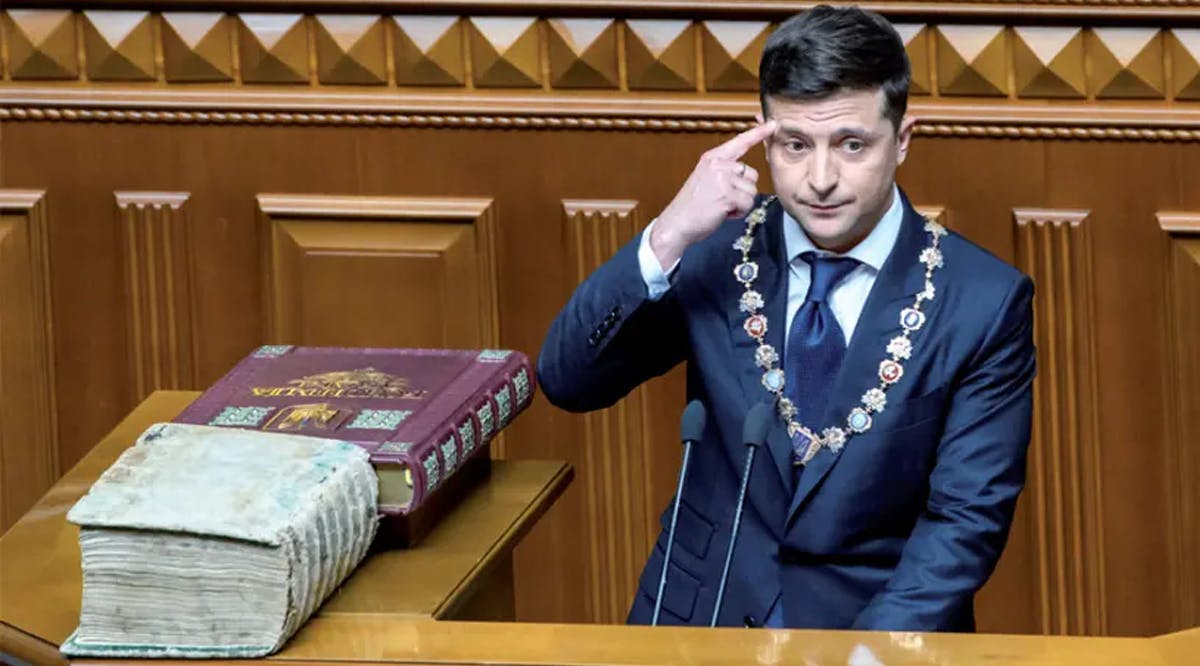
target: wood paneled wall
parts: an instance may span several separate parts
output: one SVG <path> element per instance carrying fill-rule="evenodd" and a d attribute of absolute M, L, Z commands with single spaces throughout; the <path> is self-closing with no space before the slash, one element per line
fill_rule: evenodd
<path fill-rule="evenodd" d="M 1166 262 L 1167 356 L 1170 360 L 1164 380 L 1167 390 L 1167 475 L 1170 546 L 1170 572 L 1177 583 L 1172 600 L 1173 609 L 1181 624 L 1200 625 L 1200 570 L 1194 560 L 1200 552 L 1200 356 L 1196 349 L 1200 327 L 1200 213 L 1163 213 L 1158 216 L 1161 227 L 1167 235 L 1167 258 Z"/>
<path fill-rule="evenodd" d="M 346 3 L 235 0 L 223 12 L 196 11 L 190 2 L 13 0 L 0 13 L 0 527 L 9 525 L 135 403 L 154 388 L 204 388 L 252 348 L 263 343 L 512 347 L 536 355 L 547 327 L 576 284 L 666 205 L 701 153 L 747 125 L 755 110 L 756 66 L 764 38 L 787 11 L 770 2 L 698 0 L 686 13 L 669 3 L 417 4 L 388 0 L 358 9 Z M 1194 0 L 1047 3 L 876 3 L 898 25 L 914 65 L 912 110 L 921 122 L 900 183 L 920 207 L 1033 276 L 1040 369 L 1028 483 L 1006 554 L 978 602 L 981 631 L 1147 635 L 1200 623 L 1200 350 L 1200 4 Z M 496 456 L 566 458 L 578 468 L 577 482 L 517 554 L 517 600 L 522 620 L 622 622 L 678 469 L 677 425 L 685 389 L 679 368 L 600 413 L 570 416 L 539 399 L 505 434 Z"/>
<path fill-rule="evenodd" d="M 186 389 L 196 385 L 193 337 L 196 333 L 194 315 L 192 254 L 189 246 L 185 207 L 188 197 L 185 193 L 155 192 L 115 192 L 116 215 L 121 233 L 121 260 L 126 291 L 124 311 L 132 394 L 134 405 L 156 390 Z"/>
<path fill-rule="evenodd" d="M 54 352 L 51 337 L 53 333 L 47 220 L 44 191 L 0 189 L 0 484 L 0 526 L 6 527 L 22 515 L 58 477 L 60 469 L 56 432 Z"/>

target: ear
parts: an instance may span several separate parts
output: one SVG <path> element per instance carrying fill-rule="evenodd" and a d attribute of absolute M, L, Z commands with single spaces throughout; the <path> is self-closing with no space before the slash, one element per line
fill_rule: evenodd
<path fill-rule="evenodd" d="M 898 130 L 897 141 L 897 165 L 901 164 L 905 161 L 909 147 L 913 130 L 915 125 L 916 119 L 906 114 L 902 119 Z"/>

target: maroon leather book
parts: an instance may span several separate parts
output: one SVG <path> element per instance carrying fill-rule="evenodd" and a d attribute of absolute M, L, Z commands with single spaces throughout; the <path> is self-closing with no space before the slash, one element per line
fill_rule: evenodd
<path fill-rule="evenodd" d="M 417 510 L 521 411 L 530 404 L 535 387 L 529 359 L 518 351 L 315 347 L 274 345 L 261 347 L 239 363 L 174 419 L 178 422 L 292 433 L 349 441 L 367 449 L 379 478 L 379 505 L 381 514 L 405 516 Z"/>

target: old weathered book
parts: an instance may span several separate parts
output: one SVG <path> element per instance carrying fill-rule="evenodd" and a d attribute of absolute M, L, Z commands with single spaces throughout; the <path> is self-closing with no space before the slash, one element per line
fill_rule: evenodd
<path fill-rule="evenodd" d="M 175 419 L 179 422 L 328 437 L 356 443 L 367 451 L 378 475 L 380 512 L 390 517 L 415 513 L 454 479 L 472 458 L 488 459 L 482 453 L 494 435 L 531 403 L 535 383 L 528 358 L 518 351 L 425 349 L 314 347 L 264 345 L 245 358 Z"/>
<path fill-rule="evenodd" d="M 61 648 L 66 655 L 112 657 L 251 657 L 274 653 L 366 556 L 378 527 L 377 482 L 365 451 L 353 444 L 305 436 L 238 431 L 222 428 L 169 423 L 153 425 L 110 467 L 68 512 L 67 519 L 78 525 L 83 581 L 79 625 Z"/>

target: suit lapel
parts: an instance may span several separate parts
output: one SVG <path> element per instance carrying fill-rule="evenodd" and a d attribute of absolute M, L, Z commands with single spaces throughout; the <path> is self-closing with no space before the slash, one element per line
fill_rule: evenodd
<path fill-rule="evenodd" d="M 918 260 L 920 253 L 927 243 L 923 217 L 912 208 L 902 193 L 904 215 L 895 244 L 879 273 L 865 303 L 833 387 L 831 397 L 820 429 L 836 424 L 843 424 L 850 410 L 859 405 L 863 392 L 877 384 L 879 363 L 887 357 L 885 350 L 890 339 L 900 332 L 899 316 L 902 309 L 910 306 L 915 295 L 924 288 L 924 266 Z M 840 457 L 823 447 L 804 469 L 789 509 L 787 523 L 791 523 L 802 506 Z M 846 446 L 854 446 L 852 437 Z"/>
<path fill-rule="evenodd" d="M 785 337 L 788 267 L 785 255 L 782 224 L 782 207 L 776 200 L 768 207 L 767 218 L 761 230 L 756 234 L 751 255 L 760 268 L 755 287 L 764 297 L 767 322 L 766 341 L 782 356 Z M 738 298 L 742 292 L 740 284 L 729 308 L 730 333 L 733 341 L 734 366 L 737 370 L 743 394 L 747 399 L 746 409 L 763 400 L 773 400 L 774 396 L 761 383 L 763 371 L 755 362 L 756 341 L 742 328 L 747 315 L 739 310 Z M 774 419 L 765 447 L 768 451 L 760 451 L 756 458 L 761 459 L 768 452 L 784 488 L 790 492 L 792 488 L 790 441 L 780 419 Z M 735 253 L 731 248 L 730 255 L 735 257 Z M 731 271 L 729 279 L 733 280 Z"/>

